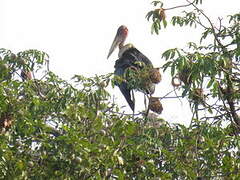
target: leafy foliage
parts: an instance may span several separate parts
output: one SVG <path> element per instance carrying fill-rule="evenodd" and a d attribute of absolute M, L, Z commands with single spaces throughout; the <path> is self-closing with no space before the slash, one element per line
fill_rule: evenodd
<path fill-rule="evenodd" d="M 176 48 L 165 51 L 162 56 L 167 61 L 163 67 L 164 72 L 165 70 L 170 69 L 173 79 L 177 78 L 183 83 L 181 87 L 177 84 L 173 83 L 174 86 L 183 90 L 182 97 L 187 96 L 191 102 L 195 116 L 198 120 L 200 111 L 199 104 L 201 104 L 205 107 L 202 110 L 208 109 L 209 113 L 215 115 L 205 116 L 201 117 L 204 119 L 212 119 L 218 121 L 226 120 L 234 125 L 235 129 L 239 129 L 240 121 L 237 113 L 239 110 L 238 104 L 239 100 L 239 84 L 240 80 L 239 73 L 239 21 L 240 15 L 239 13 L 229 16 L 228 19 L 229 25 L 223 25 L 222 21 L 219 17 L 219 27 L 215 26 L 208 16 L 200 9 L 198 8 L 198 4 L 202 1 L 195 1 L 191 2 L 187 1 L 188 4 L 164 9 L 164 4 L 160 1 L 161 6 L 166 12 L 173 9 L 187 7 L 192 7 L 192 10 L 182 12 L 183 16 L 172 16 L 171 21 L 172 25 L 187 26 L 192 26 L 202 28 L 203 32 L 199 44 L 190 41 L 188 50 Z M 196 101 L 196 95 L 202 97 Z M 159 6 L 155 2 L 154 6 Z"/>
<path fill-rule="evenodd" d="M 223 24 L 223 18 L 218 18 L 218 26 L 214 24 L 206 14 L 197 6 L 203 2 L 197 0 L 191 1 L 186 0 L 187 4 L 174 6 L 176 7 L 165 8 L 163 1 L 154 1 L 153 5 L 162 9 L 166 13 L 173 9 L 178 9 L 188 7 L 189 11 L 183 11 L 182 15 L 172 16 L 170 21 L 173 26 L 187 26 L 201 28 L 203 32 L 199 40 L 199 44 L 192 42 L 188 44 L 188 49 L 173 48 L 165 51 L 162 56 L 167 62 L 162 67 L 165 72 L 170 72 L 172 79 L 172 84 L 175 90 L 182 92 L 181 97 L 187 97 L 192 108 L 193 116 L 193 120 L 199 119 L 200 123 L 199 129 L 203 128 L 202 123 L 212 123 L 218 126 L 217 128 L 221 127 L 226 134 L 220 137 L 216 134 L 223 142 L 229 134 L 238 136 L 240 131 L 239 102 L 239 84 L 240 80 L 239 57 L 239 52 L 240 48 L 239 43 L 240 16 L 239 12 L 227 17 L 229 23 Z M 227 157 L 221 162 L 222 157 L 219 153 L 216 157 L 217 164 L 205 166 L 203 162 L 207 159 L 214 159 L 205 157 L 200 158 L 198 153 L 196 159 L 198 159 L 202 167 L 199 172 L 210 176 L 207 178 L 227 177 L 225 169 L 230 164 L 225 164 Z M 151 30 L 158 34 L 162 27 L 153 25 L 158 21 L 161 21 L 162 17 L 154 16 L 153 11 L 147 14 L 148 21 L 152 16 L 152 26 L 156 27 Z M 220 170 L 212 174 L 204 171 L 204 166 L 213 168 L 221 165 L 224 167 Z M 229 155 L 234 152 L 239 152 L 239 145 L 233 145 L 224 152 Z M 188 179 L 193 179 L 197 176 L 190 176 L 194 172 L 187 171 L 183 177 L 188 177 Z M 239 164 L 238 159 L 233 158 L 227 162 Z M 196 170 L 200 168 L 191 163 L 191 166 Z M 219 140 L 214 139 L 211 143 L 215 143 Z M 203 148 L 208 150 L 208 146 L 209 144 Z M 191 160 L 186 165 L 192 162 Z M 179 164 L 183 163 L 180 160 Z M 239 176 L 232 176 L 236 178 Z M 211 125 L 211 128 L 215 125 Z"/>
<path fill-rule="evenodd" d="M 0 166 L 2 170 L 0 174 L 1 179 L 22 179 L 26 178 L 33 179 L 37 178 L 42 179 L 102 179 L 107 178 L 130 179 L 134 178 L 149 179 L 160 177 L 165 179 L 180 178 L 210 177 L 217 176 L 238 177 L 239 164 L 238 153 L 234 148 L 240 142 L 238 137 L 231 137 L 219 124 L 213 125 L 204 122 L 194 121 L 191 127 L 187 128 L 182 125 L 171 125 L 153 115 L 148 117 L 132 117 L 128 115 L 121 114 L 118 107 L 110 100 L 110 94 L 105 90 L 111 79 L 112 74 L 87 78 L 76 74 L 71 84 L 61 79 L 51 72 L 47 72 L 41 80 L 20 81 L 17 77 L 12 79 L 2 78 L 0 87 L 1 95 L 1 114 L 11 114 L 11 123 L 8 128 L 2 127 L 0 150 Z M 37 67 L 36 63 L 42 62 L 37 60 L 33 63 L 33 67 Z"/>
<path fill-rule="evenodd" d="M 240 140 L 238 135 L 239 131 L 239 117 L 237 117 L 239 96 L 239 24 L 240 14 L 229 16 L 229 26 L 213 27 L 210 20 L 207 25 L 201 23 L 200 18 L 208 18 L 203 12 L 198 10 L 197 5 L 202 2 L 196 0 L 192 3 L 174 8 L 194 6 L 193 12 L 184 12 L 184 17 L 172 17 L 172 25 L 197 25 L 203 28 L 201 42 L 212 36 L 214 40 L 208 45 L 189 43 L 188 51 L 177 48 L 167 50 L 162 54 L 167 63 L 162 67 L 165 72 L 169 69 L 173 78 L 178 78 L 182 83 L 174 88 L 181 90 L 183 97 L 188 97 L 193 109 L 193 118 L 190 127 L 179 124 L 170 124 L 153 114 L 135 116 L 123 114 L 119 108 L 112 99 L 107 89 L 112 80 L 112 74 L 102 75 L 89 78 L 78 75 L 74 76 L 70 82 L 65 81 L 49 70 L 48 65 L 48 54 L 37 50 L 28 50 L 15 54 L 5 49 L 0 49 L 0 179 L 159 179 L 239 179 L 240 162 L 239 157 Z M 153 15 L 159 11 L 150 11 L 147 17 L 152 17 L 153 23 L 162 23 L 163 15 Z M 161 7 L 164 13 L 172 8 L 164 9 L 164 4 L 159 1 L 154 1 L 152 5 Z M 31 72 L 33 78 L 25 78 L 20 75 L 22 71 Z M 201 114 L 202 109 L 206 109 L 210 112 Z M 134 85 L 141 82 L 132 80 Z M 157 31 L 161 30 L 160 26 L 156 26 Z M 134 76 L 140 75 L 135 72 Z"/>
<path fill-rule="evenodd" d="M 154 68 L 150 66 L 147 66 L 140 62 L 135 62 L 138 63 L 141 68 L 142 69 L 138 68 L 132 66 L 127 69 L 123 77 L 115 76 L 116 83 L 118 81 L 125 81 L 127 82 L 130 89 L 133 89 L 144 92 L 144 93 L 147 91 L 151 92 L 151 89 L 155 87 L 154 86 L 153 84 L 156 84 L 160 82 L 161 80 L 161 75 L 159 71 L 159 68 Z"/>

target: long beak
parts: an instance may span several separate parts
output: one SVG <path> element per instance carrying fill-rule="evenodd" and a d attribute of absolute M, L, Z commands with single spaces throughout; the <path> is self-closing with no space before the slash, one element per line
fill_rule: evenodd
<path fill-rule="evenodd" d="M 116 35 L 110 49 L 108 54 L 107 58 L 107 60 L 116 48 L 121 42 L 122 41 L 121 37 L 117 34 Z"/>

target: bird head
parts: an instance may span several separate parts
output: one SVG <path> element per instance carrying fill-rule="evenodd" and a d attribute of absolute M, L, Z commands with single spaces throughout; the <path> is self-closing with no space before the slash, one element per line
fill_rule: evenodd
<path fill-rule="evenodd" d="M 122 46 L 123 48 L 123 44 L 128 34 L 128 30 L 126 26 L 122 25 L 118 28 L 117 33 L 112 44 L 107 57 L 108 59 L 112 53 L 116 48 L 118 45 L 120 49 Z"/>

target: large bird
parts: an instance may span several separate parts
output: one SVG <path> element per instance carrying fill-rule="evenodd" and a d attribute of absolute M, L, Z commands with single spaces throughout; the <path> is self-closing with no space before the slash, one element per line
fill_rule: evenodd
<path fill-rule="evenodd" d="M 128 28 L 123 25 L 118 28 L 117 33 L 115 37 L 111 47 L 108 54 L 107 58 L 110 58 L 109 57 L 116 48 L 118 45 L 119 49 L 118 60 L 116 60 L 115 65 L 115 69 L 114 74 L 118 76 L 123 77 L 126 72 L 126 70 L 130 68 L 135 69 L 142 69 L 144 66 L 139 65 L 142 63 L 147 66 L 153 68 L 152 62 L 143 54 L 131 44 L 128 44 L 124 45 L 124 43 L 127 37 L 128 33 Z M 123 94 L 133 112 L 135 108 L 135 104 L 132 98 L 130 93 L 132 89 L 128 84 L 127 80 L 125 81 L 117 82 L 115 83 L 119 88 L 122 94 Z M 155 90 L 155 86 L 154 83 L 150 82 L 151 83 L 147 83 L 149 87 L 142 89 L 148 94 L 153 94 Z M 140 63 L 135 63 L 137 62 L 142 62 Z"/>

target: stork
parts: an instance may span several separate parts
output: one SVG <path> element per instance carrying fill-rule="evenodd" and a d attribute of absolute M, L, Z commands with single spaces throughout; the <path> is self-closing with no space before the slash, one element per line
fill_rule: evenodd
<path fill-rule="evenodd" d="M 118 29 L 115 37 L 108 54 L 107 58 L 111 57 L 110 56 L 116 48 L 117 46 L 119 47 L 118 60 L 116 60 L 114 68 L 115 68 L 114 74 L 118 76 L 123 77 L 126 72 L 126 71 L 129 68 L 141 69 L 144 68 L 137 63 L 135 62 L 140 62 L 145 64 L 145 65 L 150 67 L 153 68 L 152 62 L 143 54 L 131 44 L 128 44 L 124 45 L 124 43 L 127 37 L 128 33 L 128 29 L 125 25 L 121 25 Z M 129 86 L 127 80 L 125 81 L 119 82 L 115 82 L 115 86 L 116 84 L 125 98 L 133 112 L 135 108 L 135 104 L 132 98 L 130 93 L 132 89 Z M 148 94 L 153 94 L 155 90 L 155 84 L 151 82 L 150 81 L 150 86 L 147 87 L 149 88 L 144 88 L 145 90 L 144 91 Z"/>

